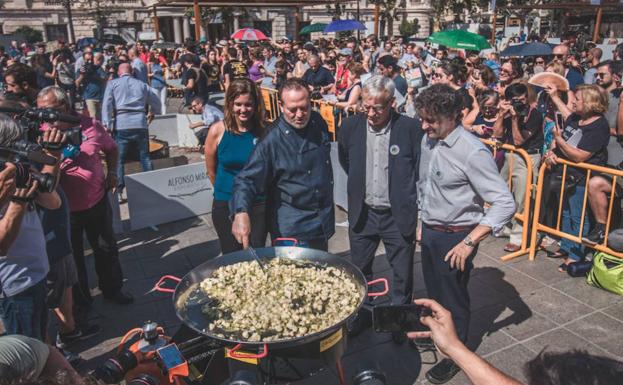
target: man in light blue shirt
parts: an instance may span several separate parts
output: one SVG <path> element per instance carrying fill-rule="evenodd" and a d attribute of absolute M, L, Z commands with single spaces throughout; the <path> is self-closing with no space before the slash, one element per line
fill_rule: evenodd
<path fill-rule="evenodd" d="M 199 146 L 203 146 L 210 126 L 215 123 L 224 119 L 224 113 L 215 106 L 211 105 L 199 96 L 194 98 L 191 104 L 191 110 L 197 114 L 201 114 L 202 118 L 201 121 L 189 124 L 189 128 L 192 129 L 199 142 Z"/>
<path fill-rule="evenodd" d="M 128 56 L 131 62 L 131 65 L 133 72 L 135 78 L 147 84 L 148 82 L 148 71 L 146 65 L 141 61 L 135 48 L 133 48 L 128 51 Z"/>
<path fill-rule="evenodd" d="M 402 56 L 398 63 L 399 66 L 404 69 L 408 67 L 408 62 L 415 62 L 413 63 L 419 62 L 419 60 L 415 52 L 416 47 L 415 43 L 409 43 L 406 48 L 405 52 Z"/>
<path fill-rule="evenodd" d="M 271 46 L 267 46 L 263 48 L 262 53 L 264 59 L 262 71 L 264 76 L 261 83 L 261 87 L 272 89 L 274 89 L 273 79 L 275 76 L 276 69 L 275 67 L 277 60 L 277 58 L 273 56 L 273 50 Z"/>
<path fill-rule="evenodd" d="M 132 143 L 136 143 L 139 153 L 139 158 L 144 172 L 153 169 L 149 154 L 148 116 L 160 113 L 160 101 L 158 93 L 145 83 L 132 77 L 132 69 L 130 63 L 121 63 L 118 70 L 118 78 L 109 82 L 105 90 L 102 109 L 102 122 L 109 129 L 114 129 L 114 136 L 119 150 L 119 159 L 117 172 L 119 181 L 118 190 L 121 194 L 124 188 L 124 163 L 128 147 Z M 151 106 L 151 111 L 148 115 L 145 105 Z"/>

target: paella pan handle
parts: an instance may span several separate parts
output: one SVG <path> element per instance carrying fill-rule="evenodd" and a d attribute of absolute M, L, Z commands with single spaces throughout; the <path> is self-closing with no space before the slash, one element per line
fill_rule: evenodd
<path fill-rule="evenodd" d="M 381 292 L 372 293 L 368 292 L 368 296 L 373 297 L 383 296 L 389 292 L 389 287 L 387 279 L 383 278 L 378 279 L 367 282 L 368 286 L 370 286 L 379 283 L 383 283 L 385 289 Z"/>
<path fill-rule="evenodd" d="M 159 281 L 155 284 L 152 290 L 155 291 L 167 293 L 174 293 L 176 289 L 171 289 L 162 287 L 163 284 L 168 280 L 174 281 L 174 282 L 178 283 L 182 280 L 180 278 L 170 275 L 166 275 L 162 277 L 161 277 Z"/>
<path fill-rule="evenodd" d="M 292 246 L 298 246 L 299 244 L 299 240 L 295 238 L 287 237 L 281 237 L 279 238 L 274 238 L 276 239 L 272 242 L 274 246 L 275 245 L 280 242 L 286 242 L 284 241 L 291 242 L 292 242 Z"/>
<path fill-rule="evenodd" d="M 260 352 L 256 354 L 246 353 L 241 353 L 237 351 L 241 349 L 242 345 L 243 344 L 238 344 L 232 348 L 229 352 L 229 356 L 232 358 L 243 359 L 247 358 L 254 359 L 259 359 L 267 357 L 268 353 L 267 344 L 263 344 L 263 350 Z"/>

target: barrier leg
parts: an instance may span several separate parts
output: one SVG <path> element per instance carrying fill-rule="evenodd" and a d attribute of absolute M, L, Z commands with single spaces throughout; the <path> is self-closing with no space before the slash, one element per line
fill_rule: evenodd
<path fill-rule="evenodd" d="M 532 227 L 531 232 L 529 252 L 529 260 L 534 261 L 537 249 L 537 236 L 539 228 L 539 222 L 541 206 L 542 196 L 542 190 L 545 171 L 546 165 L 542 164 L 539 170 L 539 176 L 538 174 L 536 197 L 534 203 L 534 215 Z"/>

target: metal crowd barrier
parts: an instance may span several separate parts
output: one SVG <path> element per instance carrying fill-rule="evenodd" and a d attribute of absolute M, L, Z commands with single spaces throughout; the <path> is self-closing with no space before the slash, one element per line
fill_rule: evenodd
<path fill-rule="evenodd" d="M 343 117 L 342 110 L 322 100 L 312 100 L 312 107 L 321 114 L 322 117 L 328 125 L 328 130 L 333 140 L 336 140 L 337 130 L 341 123 L 342 115 Z M 270 89 L 260 87 L 261 93 L 266 112 L 266 119 L 270 122 L 274 121 L 281 115 L 278 102 L 278 90 Z M 345 111 L 346 117 L 350 114 L 352 110 L 348 109 Z"/>
<path fill-rule="evenodd" d="M 260 89 L 266 112 L 266 119 L 271 122 L 275 121 L 280 115 L 280 111 L 278 101 L 278 90 L 263 88 L 261 87 Z"/>
<path fill-rule="evenodd" d="M 504 144 L 493 140 L 485 139 L 480 140 L 492 149 L 494 158 L 500 149 L 510 153 L 520 155 L 526 164 L 527 172 L 526 179 L 529 183 L 526 183 L 526 189 L 524 199 L 524 208 L 522 213 L 515 213 L 514 217 L 523 224 L 520 249 L 505 255 L 501 257 L 501 260 L 506 261 L 519 257 L 529 252 L 528 241 L 530 216 L 531 200 L 533 188 L 533 166 L 531 158 L 526 151 L 508 144 Z M 512 155 L 508 157 L 509 162 L 508 169 L 509 170 L 508 181 L 509 190 L 512 190 L 512 178 L 514 158 Z"/>
<path fill-rule="evenodd" d="M 529 260 L 533 261 L 538 250 L 537 235 L 539 232 L 561 238 L 564 238 L 602 252 L 621 258 L 623 258 L 623 253 L 615 251 L 608 247 L 608 235 L 612 223 L 612 214 L 618 178 L 623 178 L 623 171 L 615 169 L 583 163 L 575 163 L 559 158 L 558 163 L 563 165 L 563 169 L 558 210 L 556 214 L 556 228 L 540 223 L 541 205 L 543 197 L 543 188 L 545 179 L 546 168 L 545 164 L 541 165 L 538 177 L 535 202 L 534 217 L 532 228 L 531 240 L 529 250 Z M 606 228 L 605 233 L 605 238 L 602 244 L 593 245 L 583 241 L 583 235 L 582 230 L 584 226 L 585 216 L 588 203 L 588 186 L 591 176 L 595 172 L 612 177 L 612 187 L 609 199 Z M 579 169 L 585 170 L 586 174 L 585 188 L 586 188 L 583 200 L 581 219 L 578 235 L 568 234 L 561 231 L 560 227 L 567 174 L 568 167 L 573 167 Z"/>

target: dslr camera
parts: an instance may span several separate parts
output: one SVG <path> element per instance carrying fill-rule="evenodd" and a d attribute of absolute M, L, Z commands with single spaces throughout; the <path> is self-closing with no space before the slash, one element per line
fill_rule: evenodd
<path fill-rule="evenodd" d="M 55 176 L 49 173 L 41 173 L 37 171 L 38 166 L 46 164 L 51 165 L 55 164 L 57 160 L 53 157 L 48 155 L 43 152 L 41 146 L 26 141 L 20 140 L 6 147 L 0 147 L 0 170 L 4 169 L 6 161 L 12 163 L 16 166 L 16 172 L 15 179 L 17 188 L 28 188 L 35 181 L 39 182 L 38 191 L 44 193 L 48 193 L 53 191 L 56 184 L 56 180 Z"/>
<path fill-rule="evenodd" d="M 529 110 L 529 106 L 523 102 L 522 102 L 518 100 L 511 100 L 511 105 L 517 114 L 520 118 L 525 118 L 528 114 Z"/>
<path fill-rule="evenodd" d="M 81 68 L 81 72 L 85 74 L 87 76 L 92 74 L 96 71 L 96 67 L 93 63 L 93 62 L 89 60 L 90 61 L 85 61 L 84 65 Z"/>

